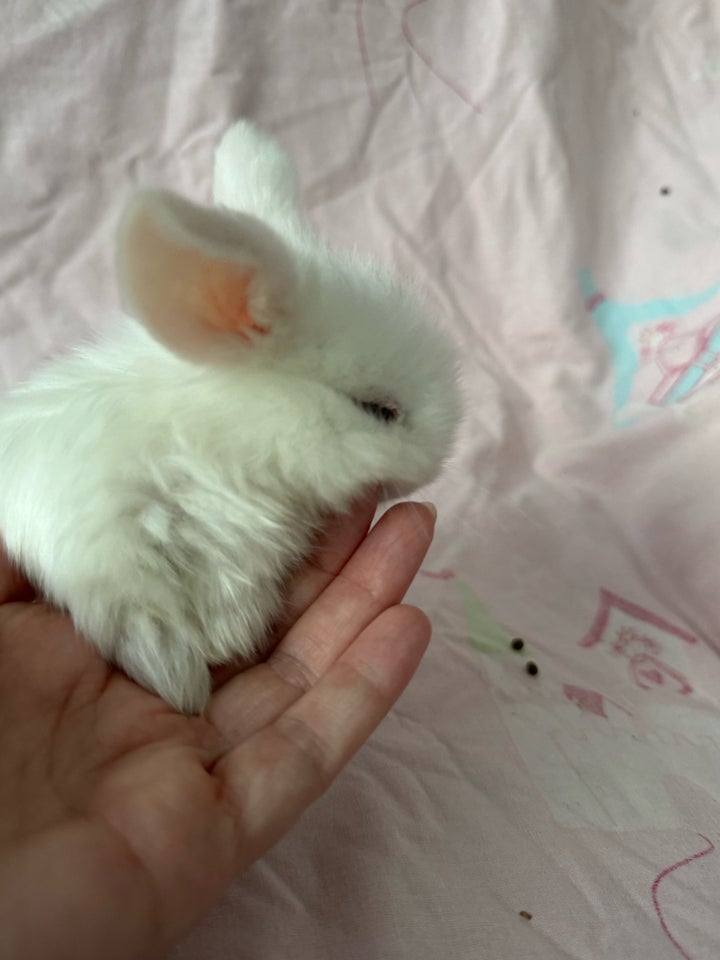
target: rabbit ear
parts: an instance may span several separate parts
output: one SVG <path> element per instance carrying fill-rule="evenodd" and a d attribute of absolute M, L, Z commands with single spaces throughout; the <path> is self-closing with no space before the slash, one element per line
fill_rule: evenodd
<path fill-rule="evenodd" d="M 118 238 L 117 270 L 123 304 L 128 313 L 140 320 L 156 338 L 175 352 L 191 359 L 206 359 L 227 349 L 229 342 L 256 350 L 286 317 L 296 278 L 291 254 L 279 237 L 255 217 L 204 208 L 167 191 L 149 190 L 137 194 L 130 203 L 121 222 Z"/>

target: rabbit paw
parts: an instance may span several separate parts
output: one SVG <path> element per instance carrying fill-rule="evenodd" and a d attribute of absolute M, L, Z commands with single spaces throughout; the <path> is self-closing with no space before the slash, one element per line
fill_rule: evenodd
<path fill-rule="evenodd" d="M 211 681 L 207 663 L 200 646 L 201 639 L 195 626 L 176 611 L 161 614 L 155 604 L 144 607 L 139 603 L 127 605 L 120 618 L 123 625 L 114 642 L 113 658 L 126 673 L 140 684 L 156 693 L 178 711 L 188 714 L 201 714 L 204 710 L 211 694 Z"/>

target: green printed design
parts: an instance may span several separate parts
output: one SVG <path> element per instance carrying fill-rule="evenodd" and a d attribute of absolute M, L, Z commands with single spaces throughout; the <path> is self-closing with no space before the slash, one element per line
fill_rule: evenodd
<path fill-rule="evenodd" d="M 507 653 L 513 636 L 508 630 L 496 621 L 467 584 L 460 580 L 454 580 L 464 606 L 468 627 L 468 642 L 472 648 L 487 654 Z"/>

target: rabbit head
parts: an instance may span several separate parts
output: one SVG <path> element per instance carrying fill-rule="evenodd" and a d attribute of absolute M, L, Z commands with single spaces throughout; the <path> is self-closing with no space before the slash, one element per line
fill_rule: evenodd
<path fill-rule="evenodd" d="M 426 318 L 418 296 L 360 257 L 331 251 L 304 227 L 282 233 L 251 213 L 199 206 L 168 191 L 152 190 L 140 192 L 129 205 L 118 233 L 118 276 L 125 307 L 167 351 L 194 368 L 203 368 L 205 391 L 219 384 L 212 417 L 245 418 L 245 441 L 255 436 L 257 463 L 262 459 L 261 447 L 275 451 L 276 462 L 265 467 L 307 486 L 312 474 L 328 506 L 336 506 L 360 487 L 374 483 L 390 496 L 402 496 L 433 479 L 450 450 L 459 415 L 456 357 L 448 337 Z"/>

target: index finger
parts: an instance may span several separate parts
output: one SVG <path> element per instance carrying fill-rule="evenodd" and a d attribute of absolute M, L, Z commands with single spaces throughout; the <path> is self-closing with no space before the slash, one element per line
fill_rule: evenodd
<path fill-rule="evenodd" d="M 315 549 L 301 570 L 290 582 L 283 617 L 275 625 L 277 636 L 282 637 L 334 579 L 367 534 L 377 508 L 378 493 L 374 490 L 354 504 L 348 513 L 331 518 L 321 533 Z"/>
<path fill-rule="evenodd" d="M 405 503 L 396 505 L 387 512 L 317 599 L 290 630 L 267 660 L 229 681 L 213 698 L 208 718 L 232 741 L 248 736 L 272 721 L 318 681 L 369 624 L 387 609 L 399 604 L 418 570 L 432 540 L 434 521 L 432 514 L 418 504 Z"/>
<path fill-rule="evenodd" d="M 273 625 L 273 635 L 281 639 L 317 598 L 339 572 L 367 534 L 377 508 L 378 492 L 374 490 L 352 505 L 347 513 L 331 517 L 317 539 L 313 552 L 287 585 L 287 594 L 282 614 Z M 216 690 L 242 671 L 236 662 L 212 668 L 213 685 Z"/>
<path fill-rule="evenodd" d="M 319 678 L 342 653 L 349 643 L 384 610 L 401 602 L 417 572 L 433 539 L 435 515 L 426 505 L 407 502 L 394 505 L 378 522 L 362 545 L 333 579 L 311 607 L 290 630 L 268 659 L 268 663 L 286 679 Z"/>

